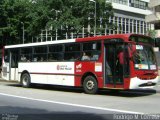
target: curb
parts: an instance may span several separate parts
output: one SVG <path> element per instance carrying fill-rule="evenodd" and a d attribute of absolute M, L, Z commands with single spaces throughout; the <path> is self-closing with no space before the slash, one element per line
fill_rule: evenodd
<path fill-rule="evenodd" d="M 5 82 L 16 83 L 20 83 L 18 81 L 8 80 L 7 80 L 0 78 L 0 82 Z"/>

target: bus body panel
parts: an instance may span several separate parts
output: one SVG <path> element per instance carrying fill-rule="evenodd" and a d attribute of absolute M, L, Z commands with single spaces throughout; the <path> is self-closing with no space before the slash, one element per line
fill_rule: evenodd
<path fill-rule="evenodd" d="M 85 77 L 89 75 L 91 75 L 95 77 L 96 77 L 98 84 L 98 85 L 101 89 L 104 85 L 103 82 L 102 74 L 103 76 L 103 69 L 102 62 L 94 61 L 83 61 L 79 62 L 75 62 L 75 76 L 76 74 L 75 84 L 76 86 L 80 86 L 84 83 L 82 83 Z"/>
<path fill-rule="evenodd" d="M 21 78 L 20 78 L 23 72 L 26 71 L 30 74 L 31 79 L 31 83 L 35 83 L 48 84 L 65 85 L 70 86 L 74 86 L 74 62 L 35 62 L 21 63 L 23 62 L 19 63 L 19 82 Z"/>
<path fill-rule="evenodd" d="M 18 80 L 18 68 L 11 68 L 10 77 L 11 80 L 16 81 Z"/>
<path fill-rule="evenodd" d="M 158 75 L 155 79 L 145 80 L 140 79 L 137 77 L 131 78 L 130 80 L 130 84 L 129 89 L 138 89 L 147 88 L 151 88 L 156 87 L 154 86 L 158 83 L 159 79 L 159 77 Z"/>
<path fill-rule="evenodd" d="M 2 78 L 6 80 L 9 80 L 9 73 L 10 75 L 9 68 L 9 63 L 5 63 L 5 61 L 2 66 L 2 71 L 1 75 L 2 73 Z"/>

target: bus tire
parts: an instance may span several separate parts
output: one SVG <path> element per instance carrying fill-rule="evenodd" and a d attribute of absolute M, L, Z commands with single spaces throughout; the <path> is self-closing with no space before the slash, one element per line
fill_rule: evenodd
<path fill-rule="evenodd" d="M 31 82 L 30 79 L 30 75 L 28 73 L 24 73 L 23 75 L 22 73 L 21 81 L 21 85 L 26 88 L 30 87 Z"/>
<path fill-rule="evenodd" d="M 83 88 L 85 92 L 85 93 L 90 94 L 96 94 L 98 90 L 98 85 L 96 80 L 95 77 L 91 76 L 87 76 L 84 80 L 83 84 Z"/>

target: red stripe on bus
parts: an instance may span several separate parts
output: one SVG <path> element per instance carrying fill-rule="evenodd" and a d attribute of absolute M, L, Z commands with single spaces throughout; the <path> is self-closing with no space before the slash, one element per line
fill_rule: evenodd
<path fill-rule="evenodd" d="M 62 75 L 75 76 L 82 76 L 77 74 L 76 75 L 74 74 L 69 74 L 57 73 L 43 73 L 33 72 L 29 72 L 29 74 L 35 74 L 48 75 Z M 23 72 L 18 72 L 20 74 Z"/>

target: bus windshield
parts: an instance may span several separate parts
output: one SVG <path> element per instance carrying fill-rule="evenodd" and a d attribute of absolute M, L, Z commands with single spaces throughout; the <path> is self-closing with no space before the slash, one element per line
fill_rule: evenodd
<path fill-rule="evenodd" d="M 150 70 L 154 70 L 158 69 L 156 67 L 156 60 L 152 47 L 145 45 L 136 45 L 136 51 L 133 55 L 133 59 L 135 64 L 134 68 L 135 66 L 135 69 L 139 70 L 141 69 Z"/>

